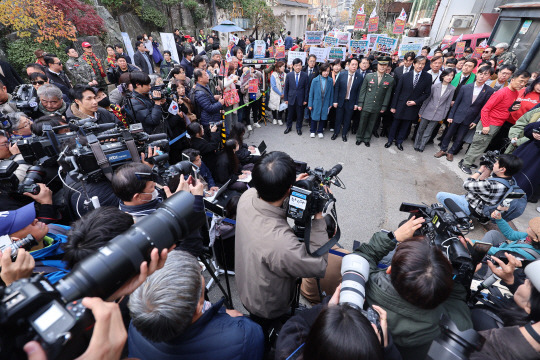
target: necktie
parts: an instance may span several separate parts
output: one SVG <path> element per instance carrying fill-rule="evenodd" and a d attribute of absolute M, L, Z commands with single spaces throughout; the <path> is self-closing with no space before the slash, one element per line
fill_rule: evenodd
<path fill-rule="evenodd" d="M 312 69 L 309 69 L 309 75 L 310 77 L 312 73 Z"/>
<path fill-rule="evenodd" d="M 349 74 L 347 86 L 346 100 L 349 100 L 349 95 L 352 83 L 352 74 Z"/>
<path fill-rule="evenodd" d="M 415 76 L 413 83 L 413 88 L 415 88 L 417 84 L 419 79 L 420 73 L 417 73 Z"/>
<path fill-rule="evenodd" d="M 409 70 L 409 68 L 405 67 L 404 69 L 404 73 L 407 73 Z"/>
<path fill-rule="evenodd" d="M 296 84 L 297 87 L 298 85 L 298 75 L 297 73 L 295 78 Z"/>

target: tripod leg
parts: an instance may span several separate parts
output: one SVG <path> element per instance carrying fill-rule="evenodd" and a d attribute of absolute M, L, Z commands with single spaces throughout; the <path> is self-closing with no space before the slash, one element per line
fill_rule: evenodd
<path fill-rule="evenodd" d="M 227 291 L 230 301 L 231 308 L 235 308 L 233 306 L 231 291 L 230 287 L 228 269 L 227 262 L 225 254 L 224 246 L 224 239 L 220 238 L 221 242 L 221 251 L 223 262 L 225 279 Z"/>
<path fill-rule="evenodd" d="M 208 262 L 207 261 L 202 255 L 199 259 L 205 266 L 208 270 L 211 276 L 220 289 L 223 294 L 225 298 L 225 303 L 227 308 L 229 309 L 233 309 L 231 299 L 219 281 L 217 277 L 211 269 Z"/>

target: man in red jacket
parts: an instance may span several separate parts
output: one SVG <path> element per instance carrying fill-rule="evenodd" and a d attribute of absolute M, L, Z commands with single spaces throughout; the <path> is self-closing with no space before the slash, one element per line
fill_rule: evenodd
<path fill-rule="evenodd" d="M 531 73 L 524 71 L 516 71 L 508 86 L 494 93 L 482 109 L 481 114 L 481 120 L 476 128 L 477 130 L 474 136 L 473 141 L 464 159 L 460 161 L 458 165 L 462 171 L 469 175 L 472 174 L 471 167 L 479 156 L 484 153 L 492 139 L 500 129 L 504 122 L 509 119 L 511 111 L 517 111 L 520 107 L 520 103 L 515 103 L 518 96 L 518 92 L 526 85 Z"/>

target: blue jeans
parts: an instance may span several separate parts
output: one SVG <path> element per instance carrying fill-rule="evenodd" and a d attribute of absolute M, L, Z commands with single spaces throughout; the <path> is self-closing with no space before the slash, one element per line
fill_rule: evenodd
<path fill-rule="evenodd" d="M 465 195 L 460 195 L 449 193 L 443 192 L 439 192 L 436 196 L 438 202 L 444 205 L 444 200 L 449 199 L 453 200 L 469 217 L 471 213 L 469 209 L 469 205 L 466 199 Z"/>

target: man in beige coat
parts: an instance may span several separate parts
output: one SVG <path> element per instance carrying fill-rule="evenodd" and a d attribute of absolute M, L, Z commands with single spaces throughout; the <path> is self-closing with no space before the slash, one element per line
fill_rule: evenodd
<path fill-rule="evenodd" d="M 242 195 L 238 204 L 236 229 L 235 260 L 236 281 L 241 301 L 254 320 L 260 323 L 269 320 L 277 319 L 288 313 L 293 299 L 296 278 L 324 277 L 327 264 L 327 254 L 321 257 L 313 257 L 308 254 L 303 243 L 298 240 L 288 223 L 286 215 L 287 201 L 291 187 L 295 181 L 296 173 L 294 161 L 284 152 L 271 152 L 263 157 L 253 170 L 252 175 L 254 186 Z M 311 251 L 313 252 L 328 241 L 325 221 L 321 213 L 317 213 L 312 221 L 312 227 L 310 235 Z M 306 178 L 305 173 L 299 178 Z"/>

